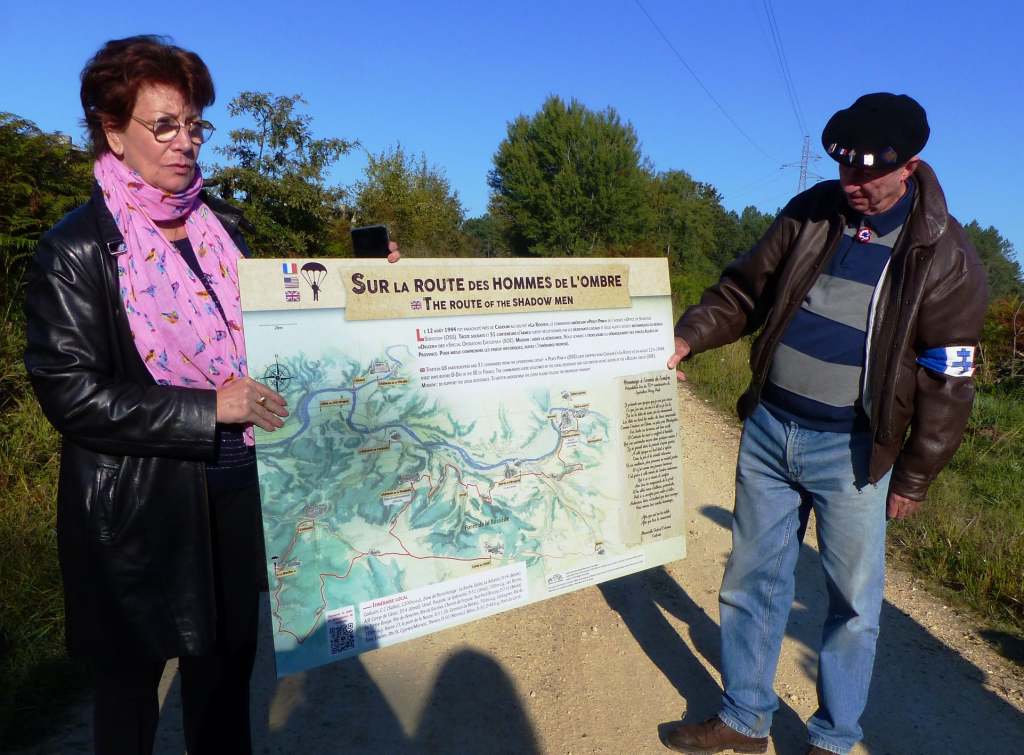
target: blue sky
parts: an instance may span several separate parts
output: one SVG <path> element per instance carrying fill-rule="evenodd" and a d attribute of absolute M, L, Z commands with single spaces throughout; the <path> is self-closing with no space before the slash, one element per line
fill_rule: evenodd
<path fill-rule="evenodd" d="M 316 134 L 356 139 L 375 154 L 398 142 L 443 169 L 472 217 L 487 209 L 486 174 L 510 119 L 535 112 L 550 93 L 578 99 L 593 109 L 613 106 L 637 131 L 644 152 L 659 170 L 681 169 L 718 187 L 732 210 L 750 204 L 772 212 L 796 192 L 797 170 L 779 165 L 799 162 L 802 134 L 783 83 L 762 0 L 640 0 L 646 10 L 729 116 L 723 113 L 679 61 L 634 0 L 567 2 L 274 2 L 143 3 L 108 6 L 77 2 L 5 3 L 0 14 L 0 108 L 79 138 L 78 74 L 85 60 L 107 39 L 138 33 L 165 33 L 202 56 L 214 74 L 219 100 L 206 114 L 220 129 L 202 155 L 205 163 L 218 159 L 209 148 L 224 144 L 232 124 L 225 110 L 230 98 L 244 89 L 305 95 Z M 954 215 L 997 227 L 1023 257 L 1024 223 L 1016 181 L 1024 111 L 1020 33 L 1024 15 L 1017 2 L 875 2 L 834 4 L 773 0 L 775 17 L 813 151 L 821 156 L 820 130 L 830 115 L 866 92 L 883 90 L 910 93 L 927 108 L 933 136 L 922 154 L 936 168 Z M 347 185 L 359 178 L 366 159 L 354 152 L 335 169 L 332 179 Z M 825 178 L 835 177 L 835 163 L 823 155 L 810 169 Z"/>

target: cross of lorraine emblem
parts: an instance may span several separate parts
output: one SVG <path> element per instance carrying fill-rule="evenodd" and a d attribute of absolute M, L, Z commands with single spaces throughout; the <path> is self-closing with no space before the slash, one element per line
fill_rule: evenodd
<path fill-rule="evenodd" d="M 971 357 L 971 349 L 963 348 L 956 352 L 956 356 L 960 357 L 960 361 L 953 362 L 951 366 L 961 370 L 960 374 L 966 374 L 971 368 L 973 364 Z"/>

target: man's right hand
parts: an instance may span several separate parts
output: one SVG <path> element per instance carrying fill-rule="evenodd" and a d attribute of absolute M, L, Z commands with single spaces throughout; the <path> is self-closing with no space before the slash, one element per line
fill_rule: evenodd
<path fill-rule="evenodd" d="M 678 369 L 678 364 L 690 353 L 691 349 L 690 345 L 682 338 L 676 336 L 675 341 L 675 350 L 668 360 L 667 365 L 668 369 L 675 369 L 678 380 L 683 381 L 687 379 L 685 374 L 682 370 Z"/>

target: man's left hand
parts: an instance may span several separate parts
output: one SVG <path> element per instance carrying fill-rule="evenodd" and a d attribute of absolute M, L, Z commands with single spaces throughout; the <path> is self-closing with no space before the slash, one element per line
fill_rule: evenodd
<path fill-rule="evenodd" d="M 387 258 L 388 262 L 393 263 L 398 262 L 401 256 L 398 243 L 394 241 L 389 241 L 389 254 Z"/>
<path fill-rule="evenodd" d="M 893 492 L 889 492 L 887 500 L 887 518 L 899 520 L 904 519 L 913 515 L 917 512 L 923 502 L 914 500 Z"/>

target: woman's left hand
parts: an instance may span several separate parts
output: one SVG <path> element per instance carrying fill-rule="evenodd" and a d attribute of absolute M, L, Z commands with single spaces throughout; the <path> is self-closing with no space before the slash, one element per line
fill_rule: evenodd
<path fill-rule="evenodd" d="M 396 263 L 401 257 L 398 243 L 394 241 L 389 241 L 389 253 L 387 259 L 389 263 Z"/>

